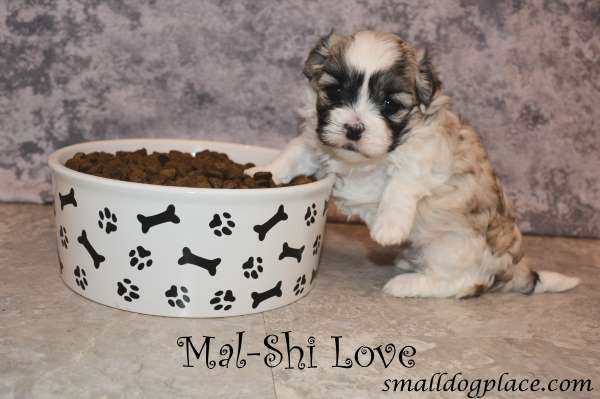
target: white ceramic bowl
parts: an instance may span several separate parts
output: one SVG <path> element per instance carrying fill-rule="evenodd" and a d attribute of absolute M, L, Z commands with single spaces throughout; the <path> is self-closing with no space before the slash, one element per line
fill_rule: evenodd
<path fill-rule="evenodd" d="M 77 152 L 103 151 L 113 153 L 119 150 L 129 151 L 145 148 L 150 152 L 176 150 L 193 153 L 206 149 L 227 153 L 235 162 L 265 164 L 278 153 L 274 149 L 226 143 L 182 140 L 137 139 L 89 142 L 60 149 L 49 157 L 53 177 L 58 251 L 61 275 L 66 285 L 82 296 L 105 305 L 139 313 L 180 317 L 217 317 L 255 313 L 290 304 L 308 293 L 314 283 L 324 233 L 327 205 L 334 179 L 330 176 L 316 182 L 299 186 L 262 189 L 210 189 L 161 186 L 118 181 L 85 174 L 66 168 L 63 164 Z"/>

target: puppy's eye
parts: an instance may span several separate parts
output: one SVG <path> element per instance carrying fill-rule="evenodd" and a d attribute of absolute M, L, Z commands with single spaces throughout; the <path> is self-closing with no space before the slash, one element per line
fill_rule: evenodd
<path fill-rule="evenodd" d="M 383 102 L 382 109 L 383 114 L 386 115 L 392 115 L 398 111 L 402 106 L 399 104 L 393 101 L 390 97 L 386 97 Z"/>
<path fill-rule="evenodd" d="M 327 96 L 330 100 L 335 102 L 340 100 L 344 93 L 344 88 L 340 85 L 329 85 L 331 86 L 326 87 L 325 91 L 327 95 Z"/>

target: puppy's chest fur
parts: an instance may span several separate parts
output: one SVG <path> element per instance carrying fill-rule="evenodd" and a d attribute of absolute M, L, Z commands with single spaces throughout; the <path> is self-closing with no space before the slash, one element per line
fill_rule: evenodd
<path fill-rule="evenodd" d="M 387 164 L 383 162 L 366 166 L 356 167 L 334 159 L 326 159 L 324 163 L 327 170 L 337 176 L 332 195 L 338 208 L 347 215 L 357 215 L 368 224 L 372 222 L 381 198 L 382 193 L 386 186 L 389 178 L 386 172 Z"/>
<path fill-rule="evenodd" d="M 357 166 L 337 158 L 328 156 L 325 150 L 321 157 L 321 163 L 325 171 L 336 174 L 337 178 L 332 195 L 339 209 L 347 215 L 357 215 L 370 227 L 374 222 L 386 188 L 391 179 L 405 174 L 410 177 L 414 185 L 420 187 L 423 195 L 418 202 L 411 239 L 426 242 L 447 231 L 460 232 L 468 231 L 484 237 L 492 253 L 496 255 L 509 252 L 516 262 L 522 255 L 520 249 L 520 233 L 515 224 L 512 209 L 504 195 L 477 135 L 470 127 L 462 126 L 452 114 L 446 123 L 428 132 L 421 132 L 420 137 L 401 146 L 386 158 L 375 162 Z"/>

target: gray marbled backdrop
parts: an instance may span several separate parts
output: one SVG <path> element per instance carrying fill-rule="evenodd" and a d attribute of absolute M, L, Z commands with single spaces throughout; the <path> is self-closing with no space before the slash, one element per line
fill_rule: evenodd
<path fill-rule="evenodd" d="M 282 146 L 297 133 L 296 99 L 304 82 L 301 70 L 305 55 L 319 36 L 334 27 L 343 34 L 368 27 L 395 32 L 417 45 L 430 47 L 446 89 L 454 98 L 456 108 L 479 130 L 508 193 L 516 205 L 525 232 L 600 237 L 600 135 L 597 121 L 600 117 L 600 1 L 586 1 L 392 1 L 388 0 L 324 1 L 302 1 L 99 0 L 0 0 L 0 201 L 49 201 L 49 173 L 45 159 L 56 148 L 86 140 L 125 137 L 191 137 Z"/>

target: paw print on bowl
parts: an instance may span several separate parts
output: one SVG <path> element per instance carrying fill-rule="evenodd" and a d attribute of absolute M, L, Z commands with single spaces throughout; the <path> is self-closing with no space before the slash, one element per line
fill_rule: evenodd
<path fill-rule="evenodd" d="M 213 230 L 213 232 L 216 236 L 220 237 L 224 235 L 231 235 L 234 227 L 236 226 L 235 222 L 231 218 L 231 213 L 225 212 L 220 215 L 218 214 L 214 214 L 212 219 L 209 223 L 209 227 Z"/>
<path fill-rule="evenodd" d="M 87 275 L 84 269 L 79 266 L 78 265 L 74 271 L 75 280 L 77 285 L 83 290 L 85 290 L 88 285 Z"/>
<path fill-rule="evenodd" d="M 66 228 L 65 227 L 61 225 L 59 228 L 59 234 L 61 245 L 66 249 L 68 249 L 69 240 L 67 234 Z"/>
<path fill-rule="evenodd" d="M 315 257 L 318 253 L 320 248 L 321 242 L 321 234 L 319 234 L 315 239 L 314 243 L 313 244 L 313 254 Z"/>
<path fill-rule="evenodd" d="M 121 297 L 127 302 L 131 302 L 140 298 L 139 291 L 139 287 L 133 283 L 130 279 L 125 278 L 121 282 L 117 282 L 117 294 Z"/>
<path fill-rule="evenodd" d="M 213 297 L 209 303 L 213 305 L 213 309 L 218 311 L 219 310 L 227 311 L 231 309 L 233 303 L 236 299 L 231 290 L 222 291 L 224 290 L 220 290 L 215 292 Z"/>
<path fill-rule="evenodd" d="M 117 218 L 116 214 L 112 213 L 106 206 L 104 209 L 99 211 L 98 216 L 99 214 L 98 226 L 102 229 L 108 234 L 117 230 Z"/>
<path fill-rule="evenodd" d="M 184 286 L 179 286 L 179 288 L 175 285 L 171 285 L 170 289 L 165 292 L 165 296 L 168 298 L 167 303 L 172 307 L 176 306 L 182 309 L 186 307 L 186 305 L 190 303 L 190 298 L 188 294 L 188 288 Z"/>
<path fill-rule="evenodd" d="M 305 220 L 307 226 L 309 226 L 313 224 L 316 220 L 317 212 L 315 203 L 312 203 L 312 205 L 308 207 L 304 216 L 304 220 Z"/>
<path fill-rule="evenodd" d="M 297 278 L 296 283 L 293 289 L 294 292 L 296 296 L 297 296 L 303 293 L 306 282 L 306 278 L 304 274 L 303 274 Z"/>
<path fill-rule="evenodd" d="M 244 277 L 248 279 L 250 278 L 254 279 L 258 279 L 259 274 L 263 272 L 262 260 L 261 256 L 256 258 L 256 263 L 254 257 L 249 257 L 247 261 L 243 263 L 242 268 Z"/>
<path fill-rule="evenodd" d="M 137 267 L 138 270 L 142 270 L 146 267 L 152 267 L 153 261 L 149 256 L 151 255 L 151 251 L 147 250 L 142 246 L 137 246 L 136 249 L 130 250 L 129 255 L 130 261 L 129 263 L 131 267 Z"/>

